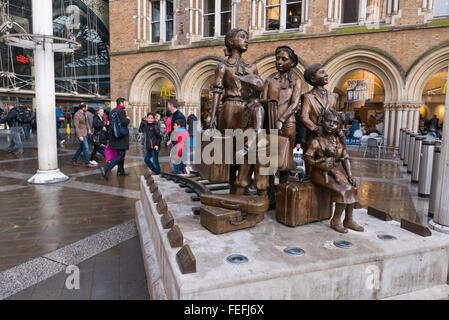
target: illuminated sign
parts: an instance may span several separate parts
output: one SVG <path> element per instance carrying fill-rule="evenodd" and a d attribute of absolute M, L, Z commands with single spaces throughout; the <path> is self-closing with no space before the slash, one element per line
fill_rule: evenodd
<path fill-rule="evenodd" d="M 24 57 L 23 55 L 20 55 L 16 57 L 16 59 L 17 61 L 22 63 L 25 64 L 29 62 L 29 58 Z"/>
<path fill-rule="evenodd" d="M 446 82 L 443 89 L 443 93 L 446 94 L 447 86 L 448 82 Z"/>
<path fill-rule="evenodd" d="M 177 95 L 171 91 L 171 88 L 167 87 L 162 87 L 161 90 L 160 96 L 164 98 L 165 99 L 172 97 L 174 97 Z"/>

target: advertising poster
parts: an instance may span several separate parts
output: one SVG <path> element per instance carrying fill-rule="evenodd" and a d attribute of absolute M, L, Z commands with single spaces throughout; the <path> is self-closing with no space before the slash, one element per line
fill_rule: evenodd
<path fill-rule="evenodd" d="M 353 102 L 354 101 L 361 101 L 368 100 L 369 96 L 370 80 L 348 80 L 347 83 L 347 101 Z"/>

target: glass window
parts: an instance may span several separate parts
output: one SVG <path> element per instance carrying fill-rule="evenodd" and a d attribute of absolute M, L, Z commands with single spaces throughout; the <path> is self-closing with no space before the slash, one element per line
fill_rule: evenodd
<path fill-rule="evenodd" d="M 152 42 L 155 43 L 160 42 L 160 8 L 160 1 L 151 1 L 151 28 Z"/>
<path fill-rule="evenodd" d="M 166 0 L 166 37 L 165 41 L 171 41 L 173 37 L 173 0 Z"/>
<path fill-rule="evenodd" d="M 302 8 L 302 1 L 294 0 L 286 0 L 287 4 L 286 29 L 295 29 L 299 28 L 301 22 Z"/>
<path fill-rule="evenodd" d="M 224 36 L 231 28 L 232 17 L 231 15 L 232 5 L 232 1 L 230 0 L 221 0 L 221 11 L 220 13 L 221 17 L 220 35 Z"/>
<path fill-rule="evenodd" d="M 342 0 L 342 12 L 341 23 L 345 24 L 348 23 L 357 23 L 359 19 L 358 12 L 359 14 L 359 0 Z"/>
<path fill-rule="evenodd" d="M 385 20 L 386 8 L 386 0 L 367 0 L 366 21 L 369 22 L 376 22 Z"/>
<path fill-rule="evenodd" d="M 213 37 L 215 32 L 215 0 L 204 0 L 203 5 L 203 15 L 204 21 L 203 19 L 204 27 L 204 37 Z"/>
<path fill-rule="evenodd" d="M 280 0 L 267 0 L 266 5 L 266 29 L 267 31 L 272 30 L 279 30 L 280 26 Z"/>
<path fill-rule="evenodd" d="M 449 0 L 434 0 L 434 16 L 444 16 L 449 15 Z"/>

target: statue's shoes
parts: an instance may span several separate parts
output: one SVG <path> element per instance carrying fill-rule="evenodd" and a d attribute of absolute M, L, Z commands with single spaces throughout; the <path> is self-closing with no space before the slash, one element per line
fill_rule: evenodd
<path fill-rule="evenodd" d="M 332 221 L 331 220 L 330 227 L 340 233 L 348 233 L 348 231 L 341 222 L 339 223 L 332 223 Z"/>
<path fill-rule="evenodd" d="M 350 229 L 355 231 L 362 232 L 364 231 L 364 228 L 365 227 L 361 226 L 354 221 L 344 221 L 343 224 L 343 226 Z"/>

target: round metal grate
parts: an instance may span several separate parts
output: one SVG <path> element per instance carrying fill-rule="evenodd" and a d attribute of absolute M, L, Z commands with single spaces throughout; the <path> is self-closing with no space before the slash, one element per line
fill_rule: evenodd
<path fill-rule="evenodd" d="M 305 255 L 305 251 L 303 249 L 296 247 L 288 247 L 283 250 L 286 254 L 298 256 L 302 256 Z"/>
<path fill-rule="evenodd" d="M 333 242 L 334 245 L 340 248 L 347 249 L 352 248 L 354 246 L 351 242 L 343 240 L 337 240 Z"/>
<path fill-rule="evenodd" d="M 243 264 L 248 262 L 248 258 L 245 256 L 238 254 L 231 254 L 233 255 L 229 255 L 226 259 L 227 262 L 234 264 Z"/>
<path fill-rule="evenodd" d="M 397 240 L 397 238 L 391 235 L 385 234 L 381 235 L 378 235 L 377 237 L 382 240 Z"/>

